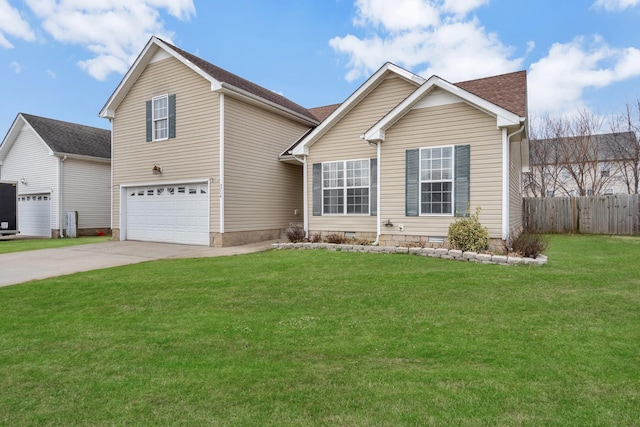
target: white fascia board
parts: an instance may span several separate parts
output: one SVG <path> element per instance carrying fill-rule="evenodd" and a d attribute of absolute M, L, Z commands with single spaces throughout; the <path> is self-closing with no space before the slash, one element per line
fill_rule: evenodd
<path fill-rule="evenodd" d="M 238 97 L 250 103 L 258 106 L 267 107 L 267 109 L 286 115 L 295 120 L 311 126 L 317 126 L 318 124 L 317 120 L 312 120 L 308 117 L 282 106 L 246 91 L 237 87 L 224 82 L 219 83 L 219 89 L 213 91 L 220 93 Z"/>
<path fill-rule="evenodd" d="M 22 114 L 18 114 L 14 120 L 5 137 L 0 144 L 0 160 L 5 158 L 20 132 L 20 128 L 17 123 L 26 123 L 26 121 L 23 117 Z"/>
<path fill-rule="evenodd" d="M 205 79 L 211 82 L 212 91 L 220 87 L 220 83 L 208 74 L 196 66 L 159 39 L 153 36 L 138 56 L 123 78 L 118 86 L 99 113 L 100 117 L 113 119 L 115 116 L 115 111 L 133 85 L 142 73 L 144 69 L 150 62 L 156 53 L 157 49 L 161 49 L 171 56 L 178 60 Z"/>
<path fill-rule="evenodd" d="M 411 81 L 419 85 L 423 84 L 425 80 L 421 77 L 391 63 L 386 63 L 368 79 L 354 92 L 330 115 L 303 140 L 292 152 L 293 155 L 308 155 L 308 148 L 330 129 L 356 104 L 368 94 L 372 88 L 378 84 L 387 72 L 392 72 L 407 80 Z"/>
<path fill-rule="evenodd" d="M 364 139 L 368 141 L 384 141 L 384 131 L 389 129 L 396 122 L 407 113 L 419 102 L 426 97 L 433 88 L 437 87 L 450 93 L 458 97 L 463 101 L 474 107 L 482 110 L 497 118 L 497 128 L 504 128 L 510 126 L 519 125 L 523 120 L 517 115 L 477 96 L 436 76 L 432 76 L 421 86 L 404 100 L 364 134 Z"/>

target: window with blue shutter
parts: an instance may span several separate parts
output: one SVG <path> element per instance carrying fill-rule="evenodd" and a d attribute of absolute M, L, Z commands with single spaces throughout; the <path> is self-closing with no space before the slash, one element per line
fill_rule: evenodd
<path fill-rule="evenodd" d="M 445 146 L 406 150 L 406 216 L 431 215 L 447 215 L 464 216 L 467 212 L 470 196 L 470 146 L 466 145 L 459 146 Z"/>
<path fill-rule="evenodd" d="M 406 216 L 419 216 L 419 180 L 420 176 L 419 169 L 419 150 L 417 149 L 406 150 L 406 193 L 405 197 L 406 205 Z"/>
<path fill-rule="evenodd" d="M 455 203 L 454 212 L 456 217 L 464 216 L 468 216 L 469 212 L 468 211 L 470 199 L 470 145 L 460 145 L 455 147 L 455 179 L 454 183 L 455 189 Z"/>
<path fill-rule="evenodd" d="M 163 140 L 176 137 L 176 96 L 173 94 L 155 97 L 151 100 L 146 102 L 146 139 L 148 142 L 153 141 Z"/>

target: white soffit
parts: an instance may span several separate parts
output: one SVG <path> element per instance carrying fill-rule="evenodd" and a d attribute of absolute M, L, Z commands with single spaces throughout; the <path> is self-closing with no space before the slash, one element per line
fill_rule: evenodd
<path fill-rule="evenodd" d="M 166 59 L 173 57 L 168 52 L 162 49 L 158 49 L 154 56 L 153 56 L 149 62 L 149 63 L 153 63 Z"/>
<path fill-rule="evenodd" d="M 415 105 L 412 109 L 418 109 L 441 106 L 465 102 L 462 99 L 447 92 L 438 88 L 436 88 L 429 93 L 424 99 Z"/>

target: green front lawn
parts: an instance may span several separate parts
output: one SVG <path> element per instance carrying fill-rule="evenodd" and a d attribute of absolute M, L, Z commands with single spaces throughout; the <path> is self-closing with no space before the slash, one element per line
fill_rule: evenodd
<path fill-rule="evenodd" d="M 93 237 L 66 238 L 60 239 L 39 239 L 23 238 L 4 240 L 0 240 L 0 254 L 14 252 L 29 251 L 33 250 L 65 247 L 85 244 L 105 242 L 110 240 L 111 236 L 97 236 Z"/>
<path fill-rule="evenodd" d="M 0 425 L 412 426 L 567 425 L 631 426 L 640 424 L 640 238 L 552 236 L 547 266 L 504 266 L 475 264 L 413 256 L 311 251 L 275 251 L 232 257 L 159 261 L 78 274 L 0 289 Z"/>

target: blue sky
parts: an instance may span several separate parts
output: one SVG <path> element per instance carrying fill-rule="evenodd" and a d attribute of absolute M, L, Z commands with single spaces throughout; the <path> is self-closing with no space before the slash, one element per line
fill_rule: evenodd
<path fill-rule="evenodd" d="M 105 128 L 110 124 L 96 116 L 150 36 L 155 34 L 204 59 L 285 96 L 307 108 L 341 102 L 387 60 L 426 77 L 434 74 L 453 82 L 527 69 L 530 114 L 546 113 L 570 115 L 583 108 L 604 115 L 624 110 L 625 104 L 640 101 L 640 0 L 517 1 L 513 0 L 206 0 L 0 0 L 0 139 L 7 132 L 16 115 L 21 112 Z"/>

